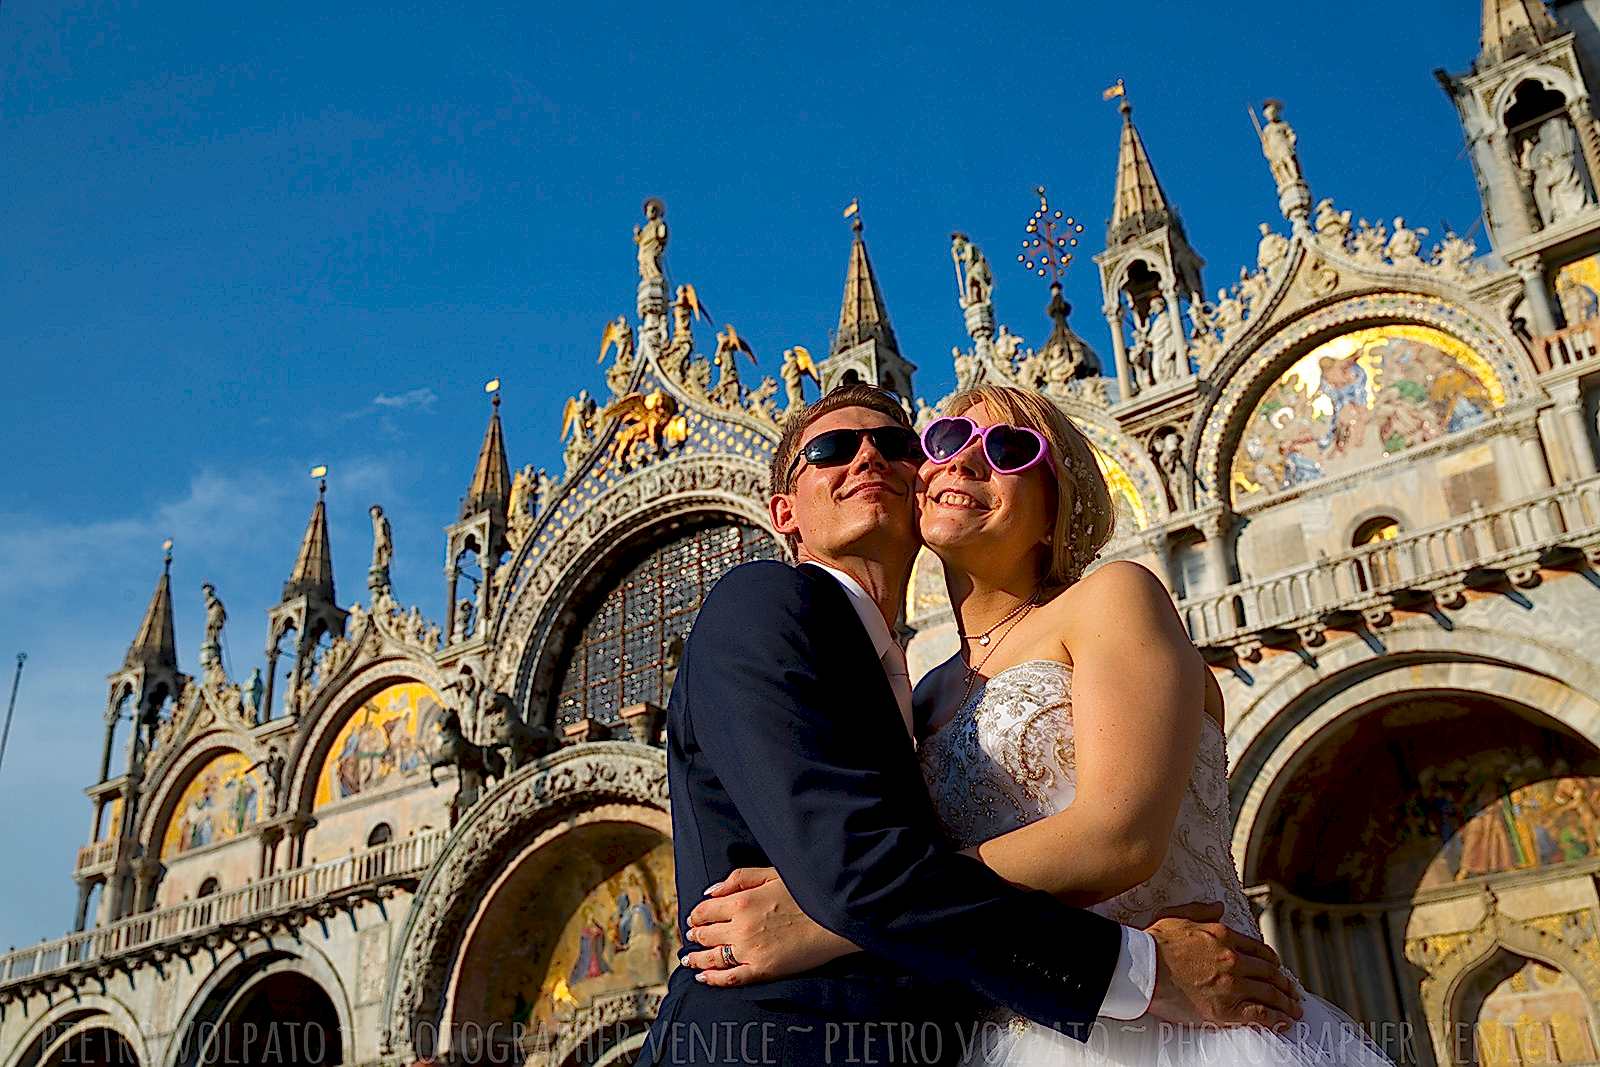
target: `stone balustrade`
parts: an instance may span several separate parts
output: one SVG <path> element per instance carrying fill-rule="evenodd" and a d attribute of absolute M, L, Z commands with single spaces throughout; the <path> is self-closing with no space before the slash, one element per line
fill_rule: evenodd
<path fill-rule="evenodd" d="M 1206 650 L 1297 638 L 1315 645 L 1322 630 L 1331 626 L 1379 623 L 1394 608 L 1429 601 L 1457 607 L 1467 589 L 1507 580 L 1521 586 L 1535 580 L 1540 566 L 1586 553 L 1592 557 L 1600 546 L 1600 476 L 1566 483 L 1508 504 L 1501 505 L 1312 562 L 1264 578 L 1244 581 L 1217 593 L 1184 599 L 1178 605 L 1195 643 Z"/>
<path fill-rule="evenodd" d="M 138 951 L 194 939 L 225 928 L 236 927 L 351 894 L 355 890 L 421 877 L 438 857 L 448 832 L 438 828 L 331 860 L 288 870 L 236 888 L 129 916 L 106 925 L 0 955 L 0 993 L 9 984 L 36 979 Z"/>
<path fill-rule="evenodd" d="M 1600 319 L 1586 321 L 1538 338 L 1533 347 L 1534 361 L 1539 373 L 1546 374 L 1580 365 L 1591 367 L 1600 365 Z"/>
<path fill-rule="evenodd" d="M 118 841 L 114 838 L 87 844 L 79 849 L 77 855 L 76 870 L 80 872 L 110 864 L 114 860 Z"/>

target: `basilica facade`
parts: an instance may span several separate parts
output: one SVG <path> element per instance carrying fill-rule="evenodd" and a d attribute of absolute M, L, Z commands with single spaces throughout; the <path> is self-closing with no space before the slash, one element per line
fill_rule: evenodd
<path fill-rule="evenodd" d="M 1234 854 L 1269 939 L 1311 988 L 1343 1006 L 1398 1058 L 1425 1064 L 1600 1061 L 1600 671 L 1591 634 L 1599 614 L 1600 138 L 1587 90 L 1600 82 L 1600 1 L 1485 0 L 1481 52 L 1470 71 L 1438 78 L 1458 109 L 1484 205 L 1484 241 L 1356 218 L 1304 171 L 1284 102 L 1262 107 L 1263 180 L 1275 185 L 1282 218 L 1260 225 L 1259 256 L 1213 290 L 1123 97 L 1118 172 L 1099 268 L 1112 352 L 1098 354 L 1073 328 L 1058 288 L 1036 347 L 996 320 L 989 259 L 963 234 L 952 242 L 967 337 L 952 353 L 958 385 L 1005 382 L 1044 390 L 1090 437 L 1117 504 L 1117 535 L 1104 558 L 1136 558 L 1162 577 L 1227 697 Z M 740 380 L 746 345 L 730 325 L 714 331 L 692 284 L 665 278 L 666 206 L 652 199 L 634 233 L 639 276 L 634 312 L 602 325 L 603 376 L 564 406 L 562 470 L 512 466 L 494 402 L 463 505 L 446 533 L 447 576 L 439 611 L 398 603 L 391 586 L 388 520 L 376 506 L 365 594 L 340 604 L 325 517 L 340 501 L 320 491 L 271 623 L 261 671 L 230 679 L 219 655 L 226 611 L 208 588 L 206 637 L 189 674 L 178 655 L 165 570 L 108 693 L 89 839 L 77 854 L 77 929 L 0 959 L 0 1067 L 106 1062 L 171 1067 L 213 1062 L 627 1064 L 635 1057 L 677 952 L 662 714 L 686 632 L 708 587 L 733 564 L 784 555 L 767 521 L 764 473 L 786 412 L 839 383 L 864 380 L 896 390 L 926 419 L 939 398 L 917 396 L 856 218 L 837 329 L 825 351 L 787 350 L 778 379 Z M 952 654 L 957 639 L 937 560 L 916 564 L 903 625 L 914 675 Z M 1047 276 L 1078 231 L 1041 201 L 1029 263 Z"/>

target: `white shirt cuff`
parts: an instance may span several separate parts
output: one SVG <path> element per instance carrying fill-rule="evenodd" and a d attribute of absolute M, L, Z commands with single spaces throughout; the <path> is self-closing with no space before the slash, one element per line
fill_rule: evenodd
<path fill-rule="evenodd" d="M 1119 1020 L 1133 1020 L 1148 1013 L 1153 995 L 1156 975 L 1156 947 L 1153 937 L 1145 931 L 1122 926 L 1120 948 L 1116 968 L 1098 1014 L 1103 1017 Z"/>

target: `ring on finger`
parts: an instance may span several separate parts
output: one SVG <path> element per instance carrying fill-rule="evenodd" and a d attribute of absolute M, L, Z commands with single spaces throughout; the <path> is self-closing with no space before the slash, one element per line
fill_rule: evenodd
<path fill-rule="evenodd" d="M 720 946 L 721 960 L 724 966 L 730 968 L 738 966 L 739 962 L 735 957 L 734 953 L 730 945 L 725 944 Z"/>

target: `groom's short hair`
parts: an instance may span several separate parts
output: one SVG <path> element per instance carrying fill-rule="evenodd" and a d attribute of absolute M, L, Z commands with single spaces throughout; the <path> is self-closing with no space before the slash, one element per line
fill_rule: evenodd
<path fill-rule="evenodd" d="M 787 419 L 782 435 L 773 455 L 769 473 L 769 495 L 786 494 L 792 490 L 792 470 L 806 432 L 818 419 L 833 411 L 854 407 L 866 408 L 885 415 L 906 428 L 912 428 L 912 421 L 900 402 L 892 393 L 864 383 L 850 383 L 835 388 Z"/>

